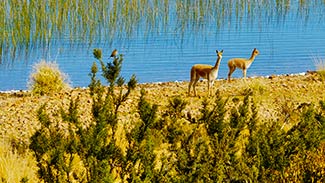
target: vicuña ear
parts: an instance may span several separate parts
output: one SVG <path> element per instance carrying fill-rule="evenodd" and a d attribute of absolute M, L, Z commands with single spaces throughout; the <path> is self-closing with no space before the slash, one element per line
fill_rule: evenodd
<path fill-rule="evenodd" d="M 256 49 L 257 48 L 254 48 L 254 52 Z"/>
<path fill-rule="evenodd" d="M 223 50 L 221 50 L 221 53 L 223 53 Z"/>
<path fill-rule="evenodd" d="M 217 55 L 218 54 L 218 50 L 216 50 Z"/>

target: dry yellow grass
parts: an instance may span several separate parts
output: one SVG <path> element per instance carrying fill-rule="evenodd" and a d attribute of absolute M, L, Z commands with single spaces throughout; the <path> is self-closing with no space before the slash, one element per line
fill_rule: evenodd
<path fill-rule="evenodd" d="M 4 93 L 0 93 L 0 137 L 1 147 L 5 147 L 0 150 L 0 171 L 4 173 L 6 168 L 7 175 L 0 175 L 0 176 L 11 177 L 11 170 L 24 172 L 28 170 L 9 169 L 12 167 L 18 167 L 23 168 L 23 165 L 31 165 L 29 174 L 20 174 L 15 177 L 15 180 L 27 175 L 29 179 L 34 179 L 36 173 L 35 162 L 30 154 L 22 155 L 16 153 L 10 150 L 8 143 L 13 141 L 21 143 L 28 147 L 30 137 L 39 126 L 36 113 L 39 107 L 46 102 L 48 111 L 55 112 L 61 107 L 68 109 L 70 99 L 79 97 L 80 101 L 80 119 L 86 124 L 91 121 L 91 98 L 88 89 L 75 88 L 68 91 L 59 93 L 49 96 L 35 96 L 28 92 Z M 299 105 L 314 103 L 316 106 L 320 100 L 325 100 L 325 82 L 318 73 L 311 73 L 313 74 L 289 76 L 273 76 L 268 78 L 260 77 L 247 79 L 246 81 L 242 79 L 234 79 L 230 84 L 225 80 L 219 80 L 215 82 L 212 92 L 219 90 L 222 96 L 234 101 L 242 98 L 249 88 L 252 92 L 252 98 L 258 105 L 259 119 L 270 119 L 283 118 L 287 123 L 282 126 L 288 128 L 295 123 L 295 118 L 299 113 Z M 137 112 L 137 105 L 140 95 L 141 88 L 146 89 L 146 97 L 148 101 L 159 105 L 159 113 L 166 111 L 170 98 L 178 96 L 182 97 L 188 104 L 183 112 L 196 116 L 200 114 L 199 110 L 202 105 L 203 98 L 207 97 L 206 92 L 206 81 L 202 81 L 197 84 L 198 97 L 188 97 L 187 92 L 188 86 L 188 82 L 174 82 L 158 83 L 140 84 L 125 103 L 120 109 L 121 113 L 118 134 L 124 137 L 125 129 L 130 130 L 134 121 L 139 119 Z M 124 138 L 119 138 L 118 142 L 122 148 L 127 145 Z M 229 105 L 237 105 L 236 102 L 229 102 L 226 107 L 232 107 Z M 213 100 L 213 95 L 208 98 Z"/>
<path fill-rule="evenodd" d="M 316 70 L 322 80 L 325 81 L 325 59 L 318 58 L 314 58 L 315 66 L 316 66 Z"/>
<path fill-rule="evenodd" d="M 26 152 L 27 153 L 20 154 L 15 150 L 12 149 L 11 144 L 7 143 L 9 142 L 1 138 L 0 143 L 0 183 L 5 182 L 15 183 L 16 182 L 22 182 L 20 181 L 25 180 L 29 182 L 39 182 L 36 173 L 37 169 L 36 162 L 32 155 L 31 154 Z"/>

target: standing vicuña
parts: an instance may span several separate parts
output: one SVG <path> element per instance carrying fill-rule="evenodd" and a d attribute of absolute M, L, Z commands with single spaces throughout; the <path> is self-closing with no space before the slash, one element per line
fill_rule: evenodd
<path fill-rule="evenodd" d="M 234 58 L 228 61 L 229 72 L 228 75 L 228 81 L 232 80 L 231 79 L 231 76 L 233 72 L 234 72 L 236 68 L 242 69 L 243 73 L 243 77 L 246 78 L 247 69 L 250 67 L 255 58 L 259 53 L 259 52 L 255 47 L 252 53 L 250 58 L 249 59 L 241 58 Z"/>
<path fill-rule="evenodd" d="M 208 95 L 210 95 L 210 84 L 212 86 L 215 79 L 217 79 L 220 62 L 222 58 L 223 50 L 220 51 L 216 50 L 217 55 L 218 57 L 216 61 L 215 66 L 203 64 L 197 64 L 193 66 L 192 67 L 190 74 L 190 81 L 188 89 L 188 95 L 190 95 L 190 91 L 192 84 L 193 86 L 194 94 L 196 97 L 196 91 L 195 87 L 197 83 L 197 81 L 201 78 L 207 79 L 208 81 Z"/>

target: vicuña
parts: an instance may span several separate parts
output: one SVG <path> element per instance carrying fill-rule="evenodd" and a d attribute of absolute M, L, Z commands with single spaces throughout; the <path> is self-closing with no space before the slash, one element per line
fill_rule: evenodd
<path fill-rule="evenodd" d="M 193 86 L 194 96 L 196 96 L 196 91 L 195 87 L 197 83 L 200 78 L 203 78 L 208 80 L 208 95 L 210 95 L 210 86 L 212 86 L 215 79 L 217 78 L 219 69 L 220 62 L 222 58 L 223 50 L 220 51 L 216 50 L 217 56 L 218 57 L 216 61 L 215 66 L 203 64 L 197 64 L 193 66 L 192 66 L 190 74 L 190 80 L 188 88 L 188 95 L 190 95 L 190 91 L 192 86 Z"/>
<path fill-rule="evenodd" d="M 241 69 L 243 73 L 243 77 L 246 78 L 247 69 L 249 68 L 255 59 L 255 58 L 259 53 L 259 52 L 255 47 L 252 53 L 250 58 L 249 59 L 241 58 L 234 58 L 229 60 L 228 63 L 229 71 L 228 76 L 228 80 L 230 83 L 232 73 L 237 69 L 235 68 L 237 68 Z"/>

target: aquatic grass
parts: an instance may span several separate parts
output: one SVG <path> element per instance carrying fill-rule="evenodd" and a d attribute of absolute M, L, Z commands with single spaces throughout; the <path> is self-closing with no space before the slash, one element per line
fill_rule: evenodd
<path fill-rule="evenodd" d="M 2 54 L 9 54 L 13 58 L 17 53 L 18 49 L 28 52 L 31 47 L 41 47 L 48 48 L 51 44 L 53 40 L 59 40 L 68 38 L 70 43 L 79 42 L 90 45 L 94 42 L 104 41 L 110 44 L 118 38 L 131 38 L 141 31 L 145 31 L 145 36 L 155 35 L 159 34 L 163 31 L 175 30 L 176 35 L 182 35 L 186 32 L 196 33 L 207 28 L 210 24 L 206 22 L 216 21 L 216 31 L 226 26 L 231 25 L 238 29 L 244 26 L 250 27 L 250 25 L 242 25 L 243 19 L 248 19 L 250 23 L 261 22 L 263 17 L 269 17 L 269 24 L 274 16 L 284 20 L 290 11 L 298 10 L 297 16 L 301 16 L 303 21 L 308 21 L 309 13 L 315 6 L 320 7 L 324 6 L 325 2 L 321 0 L 313 1 L 300 1 L 295 4 L 288 0 L 278 1 L 265 1 L 251 0 L 229 1 L 219 0 L 215 1 L 211 0 L 187 0 L 183 1 L 179 0 L 165 0 L 161 1 L 157 0 L 136 0 L 132 1 L 124 0 L 73 0 L 65 1 L 51 0 L 47 1 L 37 0 L 29 1 L 9 0 L 0 2 L 0 20 L 1 24 L 0 33 L 0 44 L 2 48 Z M 315 9 L 319 12 L 323 9 Z"/>

